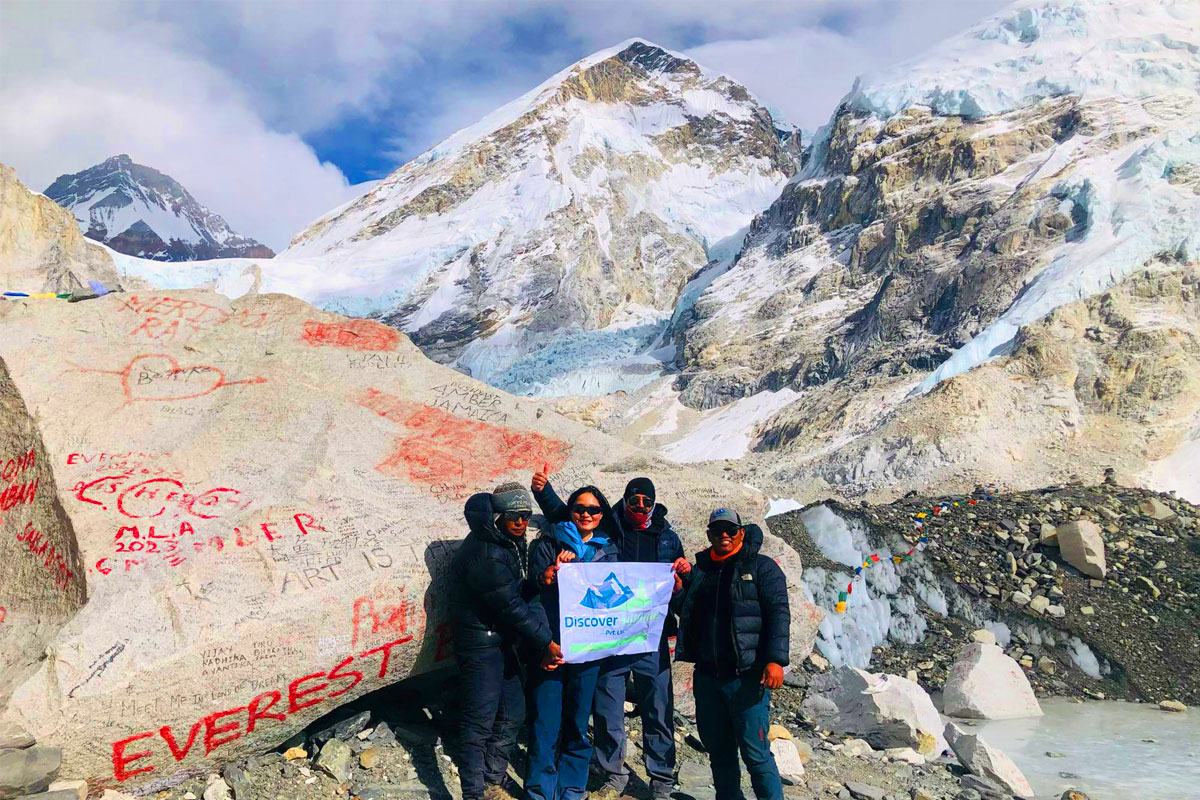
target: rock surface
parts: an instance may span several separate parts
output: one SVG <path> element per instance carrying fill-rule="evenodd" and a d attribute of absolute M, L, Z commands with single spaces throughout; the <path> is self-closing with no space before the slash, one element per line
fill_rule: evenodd
<path fill-rule="evenodd" d="M 58 775 L 62 762 L 62 753 L 60 749 L 35 745 L 27 748 L 0 751 L 0 798 L 7 798 L 44 791 Z"/>
<path fill-rule="evenodd" d="M 0 292 L 17 291 L 29 294 L 46 292 L 67 293 L 87 289 L 91 280 L 101 281 L 109 289 L 146 287 L 145 281 L 119 276 L 112 258 L 103 248 L 87 240 L 80 231 L 72 215 L 45 196 L 31 191 L 20 182 L 12 168 L 0 163 L 0 285 Z"/>
<path fill-rule="evenodd" d="M 973 774 L 1001 785 L 1011 794 L 1021 798 L 1034 798 L 1033 790 L 1024 776 L 1012 761 L 1001 751 L 989 745 L 977 735 L 967 733 L 954 723 L 948 723 L 945 729 L 945 737 L 959 762 Z"/>
<path fill-rule="evenodd" d="M 4 361 L 0 358 L 0 709 L 16 686 L 46 658 L 46 647 L 61 628 L 85 602 L 87 580 L 74 529 L 56 493 L 55 471 L 36 424 L 11 377 Z M 0 723 L 0 747 L 23 747 L 32 742 L 29 732 L 12 723 Z"/>
<path fill-rule="evenodd" d="M 31 412 L 40 419 L 48 466 L 78 538 L 90 590 L 88 602 L 50 643 L 57 655 L 16 689 L 6 714 L 43 740 L 63 745 L 65 773 L 123 789 L 178 780 L 190 769 L 217 769 L 229 760 L 276 746 L 317 717 L 375 688 L 451 663 L 441 581 L 456 544 L 466 533 L 461 510 L 466 497 L 508 479 L 524 482 L 547 461 L 560 488 L 590 481 L 617 497 L 630 477 L 650 471 L 690 553 L 703 548 L 704 516 L 709 505 L 736 505 L 754 519 L 764 506 L 762 497 L 706 471 L 657 463 L 606 436 L 428 362 L 403 335 L 381 324 L 328 315 L 286 295 L 249 296 L 233 303 L 213 293 L 183 292 L 177 295 L 113 294 L 83 303 L 0 304 L 0 338 Z M 763 552 L 780 560 L 792 586 L 795 659 L 808 655 L 821 613 L 802 599 L 798 555 L 769 534 Z"/>
<path fill-rule="evenodd" d="M 923 755 L 935 757 L 946 749 L 946 741 L 941 737 L 942 726 L 938 713 L 929 697 L 919 685 L 899 676 L 874 674 L 852 667 L 842 667 L 814 678 L 802 710 L 819 725 L 838 734 L 851 734 L 861 737 L 876 749 L 911 747 Z"/>
<path fill-rule="evenodd" d="M 1064 559 L 1084 574 L 1094 578 L 1104 578 L 1107 573 L 1105 547 L 1100 528 L 1096 523 L 1089 520 L 1076 520 L 1057 527 L 1057 544 Z"/>
<path fill-rule="evenodd" d="M 980 719 L 1006 719 L 1041 716 L 1042 711 L 1028 680 L 1018 664 L 995 644 L 976 642 L 965 647 L 951 668 L 944 687 L 943 712 L 950 716 Z"/>

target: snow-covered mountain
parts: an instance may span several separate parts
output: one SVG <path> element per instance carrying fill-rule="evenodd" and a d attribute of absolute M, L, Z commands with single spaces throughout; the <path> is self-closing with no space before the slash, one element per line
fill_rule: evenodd
<path fill-rule="evenodd" d="M 176 180 L 154 169 L 134 163 L 128 155 L 121 154 L 80 172 L 59 176 L 43 194 L 71 211 L 87 237 L 104 243 L 118 252 L 154 260 L 174 262 L 236 257 L 269 258 L 275 254 L 267 246 L 234 232 L 223 218 L 202 205 Z"/>
<path fill-rule="evenodd" d="M 1169 301 L 1187 303 L 1200 245 L 1200 4 L 1130 0 L 1026 0 L 914 61 L 858 82 L 815 138 L 811 160 L 753 225 L 731 268 L 688 287 L 689 306 L 674 321 L 681 393 L 657 395 L 662 420 L 686 419 L 689 411 L 722 408 L 704 425 L 664 451 L 686 459 L 731 456 L 706 446 L 714 426 L 761 452 L 774 477 L 791 482 L 810 479 L 852 494 L 970 470 L 973 463 L 1038 454 L 1040 469 L 1067 471 L 1075 465 L 1047 457 L 1050 448 L 1140 466 L 1200 433 L 1194 385 L 1168 376 L 1173 347 L 1189 353 L 1200 338 L 1193 316 L 1167 311 Z M 1138 324 L 1115 325 L 1106 349 L 1063 341 L 1060 354 L 1043 351 L 1056 340 L 1029 327 L 1055 309 L 1094 296 L 1146 270 L 1176 274 L 1183 300 L 1163 298 L 1161 315 L 1139 306 Z M 1001 397 L 993 370 L 989 392 L 962 373 L 1035 339 L 1042 350 L 1006 364 L 1023 375 L 1031 361 L 1072 364 L 1081 384 L 1065 398 L 1061 376 L 1028 375 L 1029 385 L 985 437 L 951 397 Z M 967 382 L 922 403 L 919 396 L 957 374 Z M 1143 417 L 1114 421 L 1115 408 L 1136 408 Z M 1037 439 L 1050 431 L 1070 438 L 1070 445 Z M 1146 349 L 1141 361 L 1131 360 L 1136 340 Z M 1176 331 L 1168 337 L 1149 332 L 1155 324 Z M 1085 307 L 1099 319 L 1111 312 Z"/>
<path fill-rule="evenodd" d="M 655 359 L 638 356 L 660 337 L 687 280 L 706 266 L 724 240 L 740 242 L 752 217 L 770 204 L 800 163 L 797 136 L 777 130 L 769 114 L 740 84 L 643 40 L 632 40 L 584 59 L 398 169 L 369 193 L 321 218 L 294 238 L 280 260 L 321 263 L 322 284 L 310 299 L 325 307 L 353 314 L 377 316 L 404 329 L 429 355 L 500 387 L 519 392 L 601 392 L 638 385 L 657 374 Z"/>

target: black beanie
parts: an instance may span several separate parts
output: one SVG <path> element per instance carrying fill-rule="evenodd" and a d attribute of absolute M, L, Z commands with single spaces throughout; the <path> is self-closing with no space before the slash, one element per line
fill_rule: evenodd
<path fill-rule="evenodd" d="M 627 485 L 623 496 L 627 499 L 636 494 L 641 494 L 647 496 L 653 501 L 655 500 L 655 488 L 653 482 L 647 477 L 640 477 L 632 479 Z"/>

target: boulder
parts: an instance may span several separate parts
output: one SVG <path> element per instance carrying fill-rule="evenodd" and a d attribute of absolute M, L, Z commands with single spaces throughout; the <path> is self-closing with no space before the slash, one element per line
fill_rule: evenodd
<path fill-rule="evenodd" d="M 73 293 L 88 289 L 90 280 L 98 280 L 111 290 L 144 288 L 145 281 L 120 275 L 107 249 L 85 237 L 72 213 L 41 193 L 31 191 L 20 182 L 11 167 L 0 163 L 0 277 L 5 288 L 1 291 Z"/>
<path fill-rule="evenodd" d="M 329 739 L 322 748 L 315 763 L 317 767 L 332 777 L 340 783 L 346 781 L 350 776 L 352 768 L 352 753 L 349 745 L 339 739 Z"/>
<path fill-rule="evenodd" d="M 217 775 L 211 775 L 202 796 L 204 800 L 233 800 L 231 792 L 231 788 L 224 779 Z"/>
<path fill-rule="evenodd" d="M 968 734 L 953 723 L 948 723 L 945 729 L 945 737 L 959 762 L 974 775 L 999 784 L 1013 796 L 1033 799 L 1034 794 L 1030 785 L 1019 769 L 1002 751 L 989 745 L 976 734 Z"/>
<path fill-rule="evenodd" d="M 1164 503 L 1156 497 L 1148 497 L 1140 503 L 1139 509 L 1144 515 L 1148 516 L 1157 521 L 1168 521 L 1176 518 L 1176 513 Z"/>
<path fill-rule="evenodd" d="M 0 710 L 18 684 L 30 676 L 45 659 L 47 647 L 57 632 L 84 604 L 86 593 L 86 574 L 73 527 L 57 494 L 55 473 L 43 439 L 4 362 L 0 358 Z M 30 736 L 16 721 L 0 722 L 0 741 L 5 746 L 17 746 Z M 7 354 L 9 350 L 7 338 L 0 334 Z"/>
<path fill-rule="evenodd" d="M 992 644 L 996 644 L 996 639 L 993 632 L 985 629 L 979 629 L 971 632 L 971 641 Z"/>
<path fill-rule="evenodd" d="M 887 791 L 879 787 L 859 781 L 848 781 L 844 786 L 854 800 L 885 800 L 888 794 Z"/>
<path fill-rule="evenodd" d="M 781 777 L 785 783 L 795 785 L 802 779 L 805 771 L 804 764 L 794 743 L 789 739 L 780 739 L 771 740 L 770 747 Z"/>
<path fill-rule="evenodd" d="M 941 735 L 942 725 L 939 715 L 927 693 L 916 683 L 894 675 L 876 674 L 848 666 L 844 666 L 813 679 L 809 693 L 800 709 L 819 725 L 839 735 L 849 734 L 863 738 L 873 747 L 880 750 L 899 747 L 911 747 L 927 757 L 937 757 L 947 748 Z"/>
<path fill-rule="evenodd" d="M 453 663 L 444 595 L 447 566 L 466 530 L 462 511 L 467 497 L 508 480 L 522 482 L 547 462 L 559 490 L 593 482 L 615 498 L 634 475 L 651 474 L 689 553 L 704 547 L 705 516 L 713 505 L 732 505 L 754 519 L 766 508 L 763 496 L 704 469 L 655 461 L 623 442 L 431 362 L 400 331 L 377 323 L 331 315 L 286 295 L 248 295 L 234 302 L 212 292 L 111 294 L 84 302 L 17 301 L 0 305 L 0 336 L 13 378 L 46 442 L 28 469 L 42 469 L 36 501 L 60 502 L 82 554 L 64 590 L 48 580 L 38 608 L 54 610 L 36 639 L 15 649 L 5 639 L 0 658 L 55 652 L 56 659 L 30 662 L 3 715 L 43 740 L 63 746 L 63 773 L 136 794 L 276 747 L 318 718 L 372 690 Z M 798 664 L 810 653 L 822 612 L 804 598 L 799 555 L 768 531 L 762 553 L 779 561 L 791 585 L 793 657 Z M 0 549 L 16 542 L 9 520 L 35 509 L 25 504 L 4 514 Z M 0 594 L 10 590 L 6 572 L 22 553 L 5 551 L 0 563 Z M 14 414 L 8 401 L 0 418 L 0 437 L 9 437 Z M 20 570 L 45 569 L 45 556 Z M 25 433 L 12 447 L 33 447 Z"/>
<path fill-rule="evenodd" d="M 85 781 L 79 780 L 62 780 L 51 783 L 47 790 L 50 792 L 68 792 L 72 793 L 73 800 L 87 800 L 88 791 L 88 787 Z"/>
<path fill-rule="evenodd" d="M 29 748 L 0 751 L 0 798 L 10 798 L 25 794 L 32 794 L 46 790 L 59 773 L 62 761 L 62 755 L 60 749 L 40 746 L 34 746 Z"/>
<path fill-rule="evenodd" d="M 1026 676 L 1018 664 L 996 644 L 974 643 L 964 647 L 950 669 L 944 686 L 943 709 L 948 716 L 981 719 L 1004 719 L 1041 716 L 1042 711 Z"/>
<path fill-rule="evenodd" d="M 36 743 L 35 738 L 20 726 L 10 721 L 0 722 L 0 750 L 9 749 L 21 749 L 29 747 Z"/>
<path fill-rule="evenodd" d="M 1100 528 L 1095 522 L 1080 519 L 1057 526 L 1059 550 L 1064 560 L 1084 574 L 1093 578 L 1105 578 L 1107 569 L 1104 543 Z"/>

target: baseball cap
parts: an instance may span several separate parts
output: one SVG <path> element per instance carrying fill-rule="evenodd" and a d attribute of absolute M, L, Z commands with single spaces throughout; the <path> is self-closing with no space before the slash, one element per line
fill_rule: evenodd
<path fill-rule="evenodd" d="M 731 523 L 737 527 L 742 527 L 742 522 L 739 513 L 732 509 L 722 508 L 718 508 L 710 514 L 708 525 L 711 526 L 719 522 L 726 522 Z"/>

